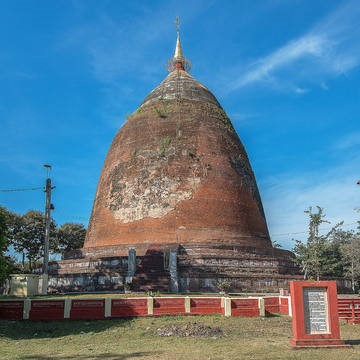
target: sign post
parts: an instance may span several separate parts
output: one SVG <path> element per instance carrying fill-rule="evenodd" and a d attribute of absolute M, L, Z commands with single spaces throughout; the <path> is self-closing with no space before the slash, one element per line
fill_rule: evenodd
<path fill-rule="evenodd" d="M 293 325 L 293 337 L 290 343 L 295 349 L 306 348 L 312 348 L 323 347 L 336 348 L 351 347 L 345 344 L 344 340 L 340 339 L 340 332 L 337 305 L 337 290 L 335 281 L 291 281 L 290 285 Z"/>

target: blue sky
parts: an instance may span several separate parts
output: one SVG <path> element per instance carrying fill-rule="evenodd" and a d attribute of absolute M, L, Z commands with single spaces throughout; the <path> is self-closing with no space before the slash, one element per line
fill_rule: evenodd
<path fill-rule="evenodd" d="M 309 206 L 321 205 L 332 222 L 344 220 L 346 229 L 350 229 L 359 216 L 354 209 L 360 206 L 360 186 L 355 185 L 360 176 L 360 3 L 356 1 L 316 0 L 208 1 L 26 1 L 1 1 L 0 32 L 0 189 L 42 186 L 46 174 L 41 165 L 47 163 L 53 164 L 55 219 L 59 224 L 70 221 L 87 223 L 104 158 L 114 135 L 124 122 L 127 114 L 133 112 L 147 95 L 167 74 L 165 65 L 173 52 L 175 41 L 174 17 L 180 16 L 183 48 L 186 56 L 192 61 L 192 75 L 213 91 L 232 120 L 247 150 L 258 181 L 272 238 L 287 248 L 293 248 L 292 238 L 304 239 L 306 230 L 306 218 L 303 212 Z M 21 214 L 31 208 L 43 210 L 44 196 L 40 190 L 26 192 L 0 193 L 0 204 Z"/>

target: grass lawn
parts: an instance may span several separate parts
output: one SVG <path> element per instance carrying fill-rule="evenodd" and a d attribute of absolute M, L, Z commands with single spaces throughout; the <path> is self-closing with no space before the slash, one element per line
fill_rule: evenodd
<path fill-rule="evenodd" d="M 183 359 L 187 360 L 198 359 L 269 359 L 330 360 L 334 359 L 349 360 L 360 360 L 360 325 L 341 324 L 342 338 L 352 340 L 353 348 L 349 349 L 293 350 L 289 348 L 289 340 L 291 336 L 291 319 L 286 316 L 269 317 L 264 319 L 260 318 L 247 318 L 237 317 L 227 318 L 220 316 L 207 316 L 157 317 L 96 321 L 55 321 L 51 322 L 7 321 L 0 321 L 0 359 L 108 359 L 124 360 L 129 359 Z M 190 322 L 195 322 L 220 328 L 224 331 L 224 336 L 216 338 L 186 337 L 161 337 L 156 333 L 159 327 L 170 324 L 182 324 Z"/>

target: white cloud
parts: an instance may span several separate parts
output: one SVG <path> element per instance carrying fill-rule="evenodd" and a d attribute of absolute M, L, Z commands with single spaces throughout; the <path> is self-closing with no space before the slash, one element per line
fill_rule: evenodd
<path fill-rule="evenodd" d="M 263 202 L 272 239 L 277 241 L 282 244 L 285 248 L 293 248 L 292 238 L 302 240 L 306 238 L 307 226 L 307 219 L 304 211 L 310 206 L 319 206 L 324 208 L 328 219 L 333 224 L 342 221 L 346 223 L 344 229 L 349 229 L 357 227 L 353 223 L 360 219 L 360 214 L 354 210 L 360 206 L 360 186 L 356 184 L 359 176 L 357 164 L 358 165 L 360 161 L 360 156 L 357 156 L 344 165 L 338 166 L 333 168 L 327 172 L 318 170 L 311 173 L 291 174 L 286 174 L 279 176 L 270 178 L 261 185 Z M 324 229 L 328 228 L 325 224 Z"/>
<path fill-rule="evenodd" d="M 150 3 L 132 6 L 132 16 L 118 20 L 116 16 L 103 9 L 98 15 L 95 22 L 82 27 L 72 28 L 67 34 L 63 35 L 57 47 L 63 48 L 76 46 L 84 51 L 88 58 L 93 76 L 99 81 L 108 85 L 121 87 L 125 76 L 131 76 L 142 80 L 152 78 L 156 74 L 154 81 L 161 72 L 165 72 L 166 59 L 162 55 L 157 44 L 162 39 L 161 43 L 171 38 L 175 47 L 176 34 L 173 20 L 176 15 L 180 16 L 184 25 L 194 19 L 212 5 L 212 1 L 201 0 L 191 4 L 191 8 L 185 4 L 179 9 L 176 1 L 172 0 L 157 5 Z M 168 59 L 172 55 L 173 48 L 169 48 Z"/>
<path fill-rule="evenodd" d="M 320 87 L 324 90 L 329 90 L 329 89 L 328 85 L 324 82 L 321 82 Z"/>
<path fill-rule="evenodd" d="M 165 3 L 157 4 L 148 3 L 139 5 L 135 2 L 131 6 L 131 14 L 125 17 L 110 13 L 106 8 L 101 8 L 93 21 L 70 28 L 67 33 L 62 33 L 56 46 L 59 51 L 66 51 L 76 48 L 77 53 L 84 55 L 89 72 L 100 84 L 104 100 L 102 112 L 102 119 L 112 128 L 119 128 L 119 117 L 134 110 L 142 99 L 141 96 L 145 97 L 149 90 L 148 84 L 157 84 L 160 78 L 166 75 L 166 62 L 172 56 L 172 52 L 175 46 L 176 36 L 173 20 L 176 15 L 180 16 L 185 26 L 211 5 L 212 1 L 200 1 L 193 3 L 191 7 L 183 6 L 179 9 L 175 1 L 171 0 Z M 170 49 L 168 44 L 163 49 L 158 45 L 171 40 L 171 45 Z M 143 90 L 142 85 L 147 85 Z M 119 5 L 120 10 L 123 5 Z M 78 10 L 76 5 L 74 10 Z M 174 13 L 174 9 L 178 11 Z"/>
<path fill-rule="evenodd" d="M 320 57 L 324 53 L 326 48 L 330 46 L 327 41 L 319 36 L 307 35 L 297 40 L 293 41 L 269 55 L 259 60 L 250 67 L 252 68 L 233 84 L 233 87 L 237 88 L 259 81 L 268 81 L 273 79 L 272 73 L 279 68 L 287 65 L 303 57 L 309 56 Z"/>
<path fill-rule="evenodd" d="M 320 77 L 319 84 L 322 88 L 324 83 L 323 77 L 338 76 L 347 72 L 359 65 L 360 57 L 360 45 L 359 41 L 360 29 L 359 25 L 360 9 L 359 3 L 355 1 L 350 1 L 328 16 L 316 25 L 309 31 L 300 37 L 289 42 L 283 46 L 253 63 L 249 65 L 247 71 L 233 82 L 229 90 L 235 90 L 253 84 L 261 82 L 279 86 L 282 83 L 284 87 L 288 87 L 289 83 L 288 76 L 290 75 L 282 76 L 282 72 L 289 70 L 290 64 L 293 77 L 295 81 L 307 81 L 314 82 L 314 76 L 317 80 Z M 292 86 L 293 90 L 298 93 L 297 88 Z"/>
<path fill-rule="evenodd" d="M 346 135 L 340 139 L 338 141 L 335 145 L 335 148 L 339 149 L 344 150 L 357 147 L 359 148 L 360 146 L 360 132 L 355 132 Z"/>
<path fill-rule="evenodd" d="M 310 90 L 306 88 L 296 87 L 294 91 L 298 94 L 304 94 L 309 92 Z"/>
<path fill-rule="evenodd" d="M 120 80 L 124 75 L 135 73 L 137 71 L 143 74 L 153 74 L 154 68 L 148 63 L 155 60 L 155 56 L 149 58 L 148 54 L 150 45 L 164 32 L 164 26 L 169 25 L 157 16 L 154 15 L 152 23 L 146 23 L 138 19 L 129 24 L 115 22 L 110 14 L 104 14 L 97 19 L 96 26 L 88 25 L 81 28 L 72 29 L 63 37 L 58 45 L 60 47 L 71 47 L 75 46 L 83 49 L 88 59 L 92 74 L 97 80 L 103 83 L 116 86 L 122 83 Z"/>

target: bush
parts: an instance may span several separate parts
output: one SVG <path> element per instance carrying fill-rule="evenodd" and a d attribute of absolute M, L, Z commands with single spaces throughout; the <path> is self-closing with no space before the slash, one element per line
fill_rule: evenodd
<path fill-rule="evenodd" d="M 160 144 L 160 155 L 163 156 L 170 145 L 172 141 L 172 138 L 170 136 L 166 136 L 162 138 L 161 137 Z"/>
<path fill-rule="evenodd" d="M 232 285 L 231 281 L 228 279 L 221 279 L 223 280 L 218 280 L 217 284 L 217 288 L 218 288 L 220 292 L 222 292 L 226 293 L 231 289 Z"/>
<path fill-rule="evenodd" d="M 132 291 L 133 289 L 133 284 L 129 282 L 125 282 L 124 285 L 124 291 Z"/>

